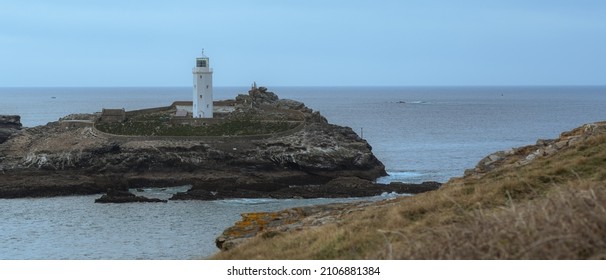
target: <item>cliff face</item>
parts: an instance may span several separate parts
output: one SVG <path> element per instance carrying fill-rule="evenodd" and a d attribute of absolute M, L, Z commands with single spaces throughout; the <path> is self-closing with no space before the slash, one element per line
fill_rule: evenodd
<path fill-rule="evenodd" d="M 192 191 L 229 189 L 274 190 L 294 185 L 325 183 L 333 178 L 351 176 L 372 180 L 385 174 L 384 166 L 372 153 L 370 145 L 358 136 L 349 128 L 330 124 L 321 116 L 299 102 L 270 98 L 269 93 L 257 90 L 252 94 L 240 97 L 254 104 L 251 110 L 262 111 L 266 108 L 285 108 L 299 112 L 306 118 L 301 128 L 288 133 L 264 137 L 209 137 L 197 139 L 150 137 L 115 137 L 98 131 L 90 125 L 69 126 L 64 122 L 54 122 L 44 126 L 26 129 L 0 145 L 0 177 L 0 197 L 64 195 L 103 192 L 107 187 L 120 188 L 147 186 L 165 186 L 189 184 L 193 185 Z"/>

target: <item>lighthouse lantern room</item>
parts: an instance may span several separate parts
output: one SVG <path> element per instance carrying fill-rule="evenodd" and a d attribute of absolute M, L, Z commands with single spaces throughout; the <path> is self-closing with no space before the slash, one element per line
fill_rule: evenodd
<path fill-rule="evenodd" d="M 213 118 L 213 110 L 212 77 L 213 71 L 209 64 L 209 58 L 204 55 L 204 51 L 202 51 L 202 55 L 196 58 L 196 64 L 192 71 L 193 75 L 193 105 L 192 112 L 194 118 Z"/>

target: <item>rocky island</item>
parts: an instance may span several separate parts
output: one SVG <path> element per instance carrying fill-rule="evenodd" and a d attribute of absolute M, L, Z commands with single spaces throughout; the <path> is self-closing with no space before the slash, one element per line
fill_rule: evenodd
<path fill-rule="evenodd" d="M 386 174 L 384 165 L 374 156 L 370 145 L 350 128 L 331 124 L 321 115 L 297 101 L 281 99 L 261 86 L 227 101 L 216 102 L 220 117 L 215 119 L 189 119 L 181 108 L 184 102 L 175 102 L 171 106 L 126 112 L 122 110 L 105 110 L 101 113 L 71 115 L 43 126 L 22 129 L 17 115 L 0 118 L 0 198 L 9 198 L 91 194 L 142 187 L 163 187 L 192 185 L 189 191 L 175 195 L 172 199 L 198 199 L 207 200 L 240 197 L 308 198 L 315 197 L 345 197 L 378 195 L 383 192 L 416 193 L 438 188 L 439 184 L 430 182 L 422 184 L 376 184 L 372 181 Z"/>

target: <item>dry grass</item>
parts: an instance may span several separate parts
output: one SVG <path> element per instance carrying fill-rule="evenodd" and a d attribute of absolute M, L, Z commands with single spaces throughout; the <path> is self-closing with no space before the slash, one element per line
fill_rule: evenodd
<path fill-rule="evenodd" d="M 453 179 L 438 191 L 378 203 L 343 218 L 339 223 L 268 238 L 257 237 L 233 250 L 217 254 L 214 258 L 227 259 L 499 259 L 606 259 L 606 136 L 599 136 L 548 158 L 539 159 L 526 166 L 496 170 L 478 179 Z"/>
<path fill-rule="evenodd" d="M 513 203 L 507 207 L 490 211 L 477 210 L 472 213 L 469 219 L 461 223 L 454 223 L 426 229 L 413 240 L 400 231 L 390 232 L 386 240 L 386 249 L 375 257 L 382 258 L 416 259 L 602 259 L 606 257 L 606 188 L 588 183 L 580 183 L 588 188 L 584 190 L 574 190 L 579 186 L 559 186 L 544 199 L 529 201 L 525 203 Z"/>

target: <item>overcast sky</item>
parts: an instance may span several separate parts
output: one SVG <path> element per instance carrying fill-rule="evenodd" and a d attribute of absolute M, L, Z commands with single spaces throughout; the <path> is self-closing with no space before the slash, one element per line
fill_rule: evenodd
<path fill-rule="evenodd" d="M 527 85 L 606 85 L 606 1 L 569 0 L 437 1 L 427 0 L 371 1 L 287 0 L 263 1 L 205 1 L 201 0 L 141 1 L 117 0 L 89 1 L 46 0 L 40 1 L 0 0 L 0 86 L 190 86 L 195 58 L 203 48 L 211 60 L 215 86 L 244 86 L 254 82 L 269 86 L 372 86 Z"/>

